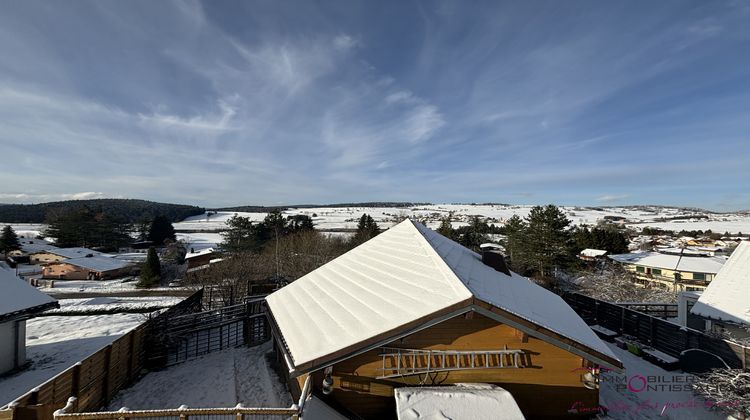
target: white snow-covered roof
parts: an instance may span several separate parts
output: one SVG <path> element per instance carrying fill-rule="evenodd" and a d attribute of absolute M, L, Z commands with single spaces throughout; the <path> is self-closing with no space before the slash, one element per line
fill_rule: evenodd
<path fill-rule="evenodd" d="M 596 257 L 603 256 L 607 254 L 607 250 L 589 249 L 585 249 L 580 252 L 580 255 L 588 257 Z"/>
<path fill-rule="evenodd" d="M 198 251 L 194 252 L 188 252 L 185 257 L 185 259 L 189 259 L 203 255 L 213 254 L 214 250 L 213 248 L 205 248 L 207 249 L 202 249 Z"/>
<path fill-rule="evenodd" d="M 486 384 L 459 384 L 452 386 L 407 387 L 397 388 L 394 391 L 398 420 L 437 419 L 512 420 L 523 420 L 524 416 L 510 392 L 498 386 Z"/>
<path fill-rule="evenodd" d="M 20 312 L 31 311 L 35 308 L 56 302 L 53 298 L 39 291 L 25 281 L 17 277 L 13 271 L 0 267 L 0 318 L 4 318 Z"/>
<path fill-rule="evenodd" d="M 33 238 L 19 238 L 19 243 L 22 251 L 28 254 L 36 252 L 48 250 L 52 250 L 58 248 L 43 239 Z"/>
<path fill-rule="evenodd" d="M 714 319 L 746 324 L 750 324 L 750 242 L 742 241 L 735 251 L 703 293 L 690 312 L 694 314 Z"/>
<path fill-rule="evenodd" d="M 66 258 L 72 259 L 73 258 L 84 257 L 87 255 L 103 255 L 102 253 L 86 248 L 82 247 L 62 248 L 55 248 L 50 249 L 46 249 L 39 251 L 56 255 Z"/>
<path fill-rule="evenodd" d="M 427 321 L 438 315 L 469 306 L 475 298 L 547 329 L 616 360 L 612 352 L 559 296 L 514 273 L 508 276 L 484 264 L 479 255 L 420 224 L 408 219 L 267 297 L 269 307 L 296 366 L 313 362 L 374 338 L 386 338 L 401 327 Z"/>
<path fill-rule="evenodd" d="M 639 253 L 619 254 L 608 256 L 613 260 L 623 263 L 663 269 L 675 270 L 683 272 L 691 272 L 717 274 L 726 261 L 725 257 L 715 257 L 686 255 L 668 254 L 657 252 L 637 252 Z"/>
<path fill-rule="evenodd" d="M 61 263 L 65 263 L 95 271 L 102 272 L 117 270 L 127 267 L 131 264 L 129 261 L 95 255 L 91 257 L 86 257 L 70 258 L 62 260 Z"/>

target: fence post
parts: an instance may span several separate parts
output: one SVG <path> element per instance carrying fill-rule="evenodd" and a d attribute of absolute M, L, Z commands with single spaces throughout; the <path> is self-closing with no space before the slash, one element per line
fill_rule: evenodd
<path fill-rule="evenodd" d="M 620 324 L 621 324 L 620 328 L 620 332 L 621 334 L 625 334 L 625 308 L 621 306 L 620 308 L 621 314 L 620 319 L 621 317 Z"/>
<path fill-rule="evenodd" d="M 106 404 L 110 398 L 109 392 L 110 372 L 111 352 L 112 344 L 105 346 L 104 353 L 104 375 L 102 381 L 102 405 Z"/>
<path fill-rule="evenodd" d="M 134 351 L 135 343 L 134 345 L 135 339 L 135 335 L 133 330 L 127 334 L 129 337 L 129 341 L 127 365 L 127 371 L 126 369 L 127 374 L 126 379 L 127 383 L 131 383 L 133 379 L 133 357 L 135 350 Z"/>
<path fill-rule="evenodd" d="M 653 346 L 655 342 L 655 330 L 654 317 L 648 316 L 649 322 L 649 333 L 650 331 L 649 338 L 649 345 Z"/>
<path fill-rule="evenodd" d="M 73 367 L 72 371 L 71 388 L 71 392 L 73 397 L 80 397 L 80 368 L 82 364 L 81 362 L 77 362 Z M 77 406 L 76 409 L 77 412 Z"/>

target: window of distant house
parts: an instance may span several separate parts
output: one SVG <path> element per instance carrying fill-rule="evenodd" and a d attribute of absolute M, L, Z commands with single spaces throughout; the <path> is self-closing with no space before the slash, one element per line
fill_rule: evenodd
<path fill-rule="evenodd" d="M 641 273 L 645 272 L 645 268 L 641 266 L 637 266 L 636 269 L 636 271 Z"/>
<path fill-rule="evenodd" d="M 662 273 L 661 269 L 657 269 L 655 268 L 651 270 L 652 274 L 657 275 L 661 275 Z"/>
<path fill-rule="evenodd" d="M 693 273 L 693 278 L 694 280 L 698 280 L 705 281 L 706 279 L 706 274 L 702 273 Z"/>

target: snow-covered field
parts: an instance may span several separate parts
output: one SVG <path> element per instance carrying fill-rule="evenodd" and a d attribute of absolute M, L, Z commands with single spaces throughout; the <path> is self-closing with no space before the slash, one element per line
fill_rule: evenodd
<path fill-rule="evenodd" d="M 115 314 L 113 315 L 83 316 L 52 316 L 35 318 L 27 321 L 27 357 L 32 363 L 29 368 L 21 372 L 0 379 L 0 406 L 5 405 L 28 391 L 102 348 L 146 320 L 147 314 Z"/>
<path fill-rule="evenodd" d="M 434 228 L 438 226 L 441 218 L 453 212 L 453 225 L 457 227 L 468 223 L 473 216 L 479 216 L 489 223 L 501 224 L 514 215 L 526 217 L 533 206 L 527 205 L 512 205 L 490 204 L 483 205 L 461 204 L 433 204 L 429 205 L 399 208 L 395 207 L 362 207 L 291 209 L 284 211 L 284 215 L 293 215 L 302 214 L 310 216 L 319 230 L 327 231 L 336 230 L 351 230 L 356 228 L 359 217 L 364 213 L 371 215 L 382 228 L 391 227 L 397 219 L 407 216 L 426 221 L 428 226 Z M 575 224 L 594 224 L 606 218 L 623 218 L 628 226 L 639 227 L 650 226 L 673 230 L 705 230 L 710 229 L 715 232 L 750 232 L 750 215 L 729 213 L 723 214 L 664 207 L 622 207 L 618 208 L 562 207 L 569 219 Z M 209 232 L 226 229 L 226 221 L 236 214 L 260 222 L 267 213 L 219 212 L 208 214 L 191 217 L 182 222 L 174 224 L 176 230 L 187 231 L 197 230 Z M 193 233 L 184 233 L 185 237 L 198 244 L 205 240 L 212 245 L 221 242 L 221 237 L 202 232 L 197 234 Z"/>
<path fill-rule="evenodd" d="M 666 371 L 610 343 L 606 343 L 624 364 L 626 371 L 622 374 L 612 372 L 602 373 L 600 384 L 600 405 L 609 408 L 606 418 L 622 420 L 653 419 L 696 420 L 715 420 L 729 418 L 721 413 L 706 408 L 706 403 L 694 395 L 689 389 L 689 383 L 694 377 L 681 371 Z"/>
<path fill-rule="evenodd" d="M 109 410 L 117 410 L 124 407 L 134 410 L 141 409 L 176 408 L 182 405 L 195 408 L 233 407 L 240 403 L 247 407 L 289 407 L 292 403 L 291 396 L 267 363 L 264 354 L 271 350 L 270 342 L 256 347 L 242 347 L 209 354 L 194 360 L 170 367 L 165 370 L 149 373 L 131 388 L 121 391 L 110 404 Z"/>

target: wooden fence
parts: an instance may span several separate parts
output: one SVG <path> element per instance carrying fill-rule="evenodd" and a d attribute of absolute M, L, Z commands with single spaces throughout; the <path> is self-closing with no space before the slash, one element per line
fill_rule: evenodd
<path fill-rule="evenodd" d="M 12 402 L 7 410 L 0 410 L 0 420 L 52 420 L 54 411 L 65 406 L 69 397 L 77 396 L 76 411 L 91 411 L 100 409 L 121 389 L 137 380 L 144 372 L 146 356 L 147 337 L 153 327 L 162 319 L 201 309 L 202 290 L 200 290 L 178 304 L 145 322 L 85 359 L 55 376 Z"/>
<path fill-rule="evenodd" d="M 567 303 L 590 325 L 598 325 L 619 333 L 635 337 L 638 341 L 679 359 L 682 351 L 689 349 L 700 349 L 721 357 L 732 368 L 750 369 L 750 349 L 739 344 L 706 334 L 700 331 L 678 325 L 663 319 L 645 314 L 618 304 L 602 301 L 583 295 L 575 293 L 570 293 L 563 296 Z"/>

